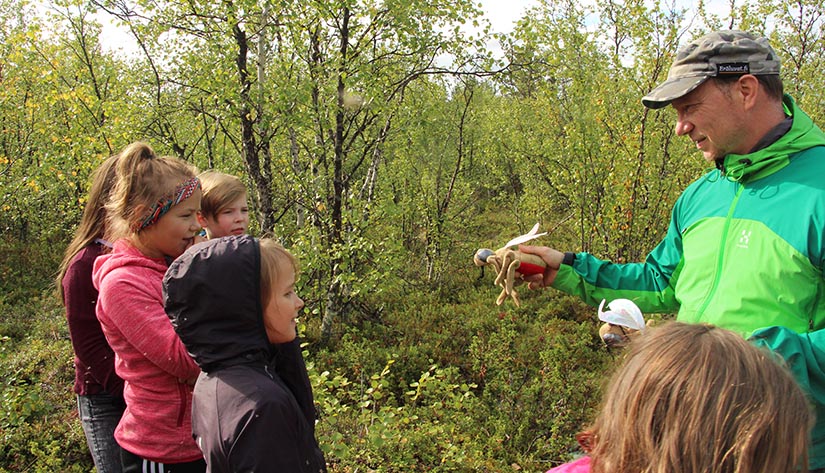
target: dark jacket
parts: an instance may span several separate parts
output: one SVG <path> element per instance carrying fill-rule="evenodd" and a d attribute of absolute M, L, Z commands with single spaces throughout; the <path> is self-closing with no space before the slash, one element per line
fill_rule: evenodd
<path fill-rule="evenodd" d="M 245 235 L 215 239 L 192 247 L 172 263 L 164 279 L 164 303 L 172 324 L 189 352 L 203 371 L 195 387 L 192 412 L 193 435 L 202 450 L 210 473 L 239 472 L 325 472 L 325 461 L 314 435 L 315 415 L 311 388 L 298 341 L 280 345 L 270 345 L 264 327 L 260 293 L 260 246 L 255 238 Z"/>

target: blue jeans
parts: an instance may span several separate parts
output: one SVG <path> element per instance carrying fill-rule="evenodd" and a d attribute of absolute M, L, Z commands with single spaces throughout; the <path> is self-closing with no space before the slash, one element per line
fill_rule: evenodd
<path fill-rule="evenodd" d="M 78 410 L 84 433 L 96 468 L 98 473 L 121 473 L 121 448 L 114 439 L 114 430 L 121 418 L 125 407 L 124 400 L 103 393 L 92 395 L 77 395 Z"/>

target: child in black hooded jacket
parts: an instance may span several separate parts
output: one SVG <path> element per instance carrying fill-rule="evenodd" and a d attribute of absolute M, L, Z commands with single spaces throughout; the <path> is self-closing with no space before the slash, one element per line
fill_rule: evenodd
<path fill-rule="evenodd" d="M 306 379 L 306 369 L 302 358 L 282 348 L 293 344 L 296 337 L 295 319 L 303 305 L 294 288 L 299 265 L 291 254 L 274 241 L 242 235 L 211 240 L 191 248 L 172 263 L 164 279 L 164 303 L 173 326 L 189 352 L 203 371 L 195 386 L 192 411 L 193 436 L 203 452 L 209 473 L 225 473 L 241 471 L 270 472 L 326 472 L 324 457 L 315 438 L 311 388 Z"/>

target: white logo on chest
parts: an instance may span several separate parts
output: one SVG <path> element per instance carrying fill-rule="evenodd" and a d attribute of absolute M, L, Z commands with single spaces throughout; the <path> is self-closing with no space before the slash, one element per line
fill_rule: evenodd
<path fill-rule="evenodd" d="M 741 235 L 738 242 L 737 247 L 741 248 L 746 249 L 749 247 L 749 243 L 751 234 L 751 230 L 742 230 Z"/>

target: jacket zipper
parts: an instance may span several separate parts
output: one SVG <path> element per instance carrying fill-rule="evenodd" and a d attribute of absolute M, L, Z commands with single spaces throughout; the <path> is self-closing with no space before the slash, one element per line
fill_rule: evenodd
<path fill-rule="evenodd" d="M 729 208 L 721 237 L 713 283 L 703 304 L 697 313 L 697 317 L 701 318 L 710 303 L 713 299 L 718 288 L 721 277 L 721 273 L 725 256 L 725 251 L 728 235 L 733 218 L 733 214 L 739 199 L 745 187 L 740 184 L 733 200 Z"/>

